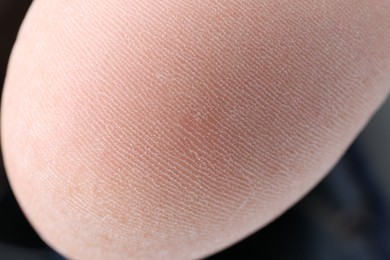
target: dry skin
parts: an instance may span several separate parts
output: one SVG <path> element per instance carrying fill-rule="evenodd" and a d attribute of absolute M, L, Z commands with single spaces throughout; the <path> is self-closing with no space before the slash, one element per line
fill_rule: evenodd
<path fill-rule="evenodd" d="M 321 179 L 337 160 L 387 95 L 390 88 L 390 0 L 306 0 L 296 1 L 274 0 L 106 0 L 60 1 L 36 0 L 23 26 L 10 63 L 3 100 L 2 115 L 2 141 L 7 170 L 15 193 L 29 219 L 45 241 L 71 259 L 182 259 L 203 257 L 229 246 L 268 223 L 298 200 Z"/>

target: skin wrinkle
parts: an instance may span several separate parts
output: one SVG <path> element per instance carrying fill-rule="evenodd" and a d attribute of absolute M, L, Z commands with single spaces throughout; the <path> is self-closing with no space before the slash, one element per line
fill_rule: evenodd
<path fill-rule="evenodd" d="M 282 1 L 216 1 L 170 0 L 52 1 L 36 0 L 23 26 L 10 63 L 3 100 L 2 115 L 2 138 L 5 161 L 12 186 L 23 209 L 43 239 L 62 253 L 73 259 L 191 259 L 203 257 L 232 244 L 273 220 L 314 186 L 333 165 L 389 92 L 390 58 L 390 2 L 382 0 L 368 1 Z"/>

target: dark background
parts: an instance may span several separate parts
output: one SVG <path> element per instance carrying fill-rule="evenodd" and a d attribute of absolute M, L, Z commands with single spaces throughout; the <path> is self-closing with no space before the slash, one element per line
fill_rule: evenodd
<path fill-rule="evenodd" d="M 209 258 L 210 260 L 227 259 L 281 259 L 352 260 L 390 260 L 390 228 L 389 224 L 390 194 L 390 102 L 387 102 L 352 146 L 340 162 L 326 179 L 299 203 L 270 225 L 234 246 L 220 253 Z M 42 241 L 29 225 L 18 206 L 6 180 L 4 168 L 1 160 L 0 179 L 0 260 L 7 260 L 62 259 Z M 32 0 L 0 0 L 0 86 L 2 86 L 6 71 L 7 62 L 21 22 Z"/>

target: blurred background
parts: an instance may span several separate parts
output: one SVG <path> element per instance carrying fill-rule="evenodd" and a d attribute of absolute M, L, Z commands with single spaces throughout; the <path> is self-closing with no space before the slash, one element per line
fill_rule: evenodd
<path fill-rule="evenodd" d="M 363 132 L 351 147 L 343 158 L 327 177 L 299 203 L 270 225 L 234 246 L 209 258 L 210 260 L 223 259 L 255 259 L 344 260 L 390 260 L 390 101 L 387 101 Z M 0 260 L 25 260 L 64 259 L 47 246 L 33 230 L 21 211 L 8 185 L 2 161 L 1 160 L 0 181 Z M 0 0 L 0 86 L 3 86 L 8 59 L 20 25 L 32 0 Z"/>

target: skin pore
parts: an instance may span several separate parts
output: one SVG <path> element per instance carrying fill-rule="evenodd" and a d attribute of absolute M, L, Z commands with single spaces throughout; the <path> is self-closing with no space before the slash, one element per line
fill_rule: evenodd
<path fill-rule="evenodd" d="M 59 1 L 35 0 L 23 25 L 10 61 L 2 103 L 1 120 L 3 153 L 9 179 L 18 200 L 31 223 L 46 242 L 70 259 L 191 259 L 204 257 L 235 243 L 273 220 L 308 192 L 332 167 L 386 97 L 390 89 L 390 0 L 333 0 L 315 1 L 253 0 L 243 1 L 145 0 Z"/>

